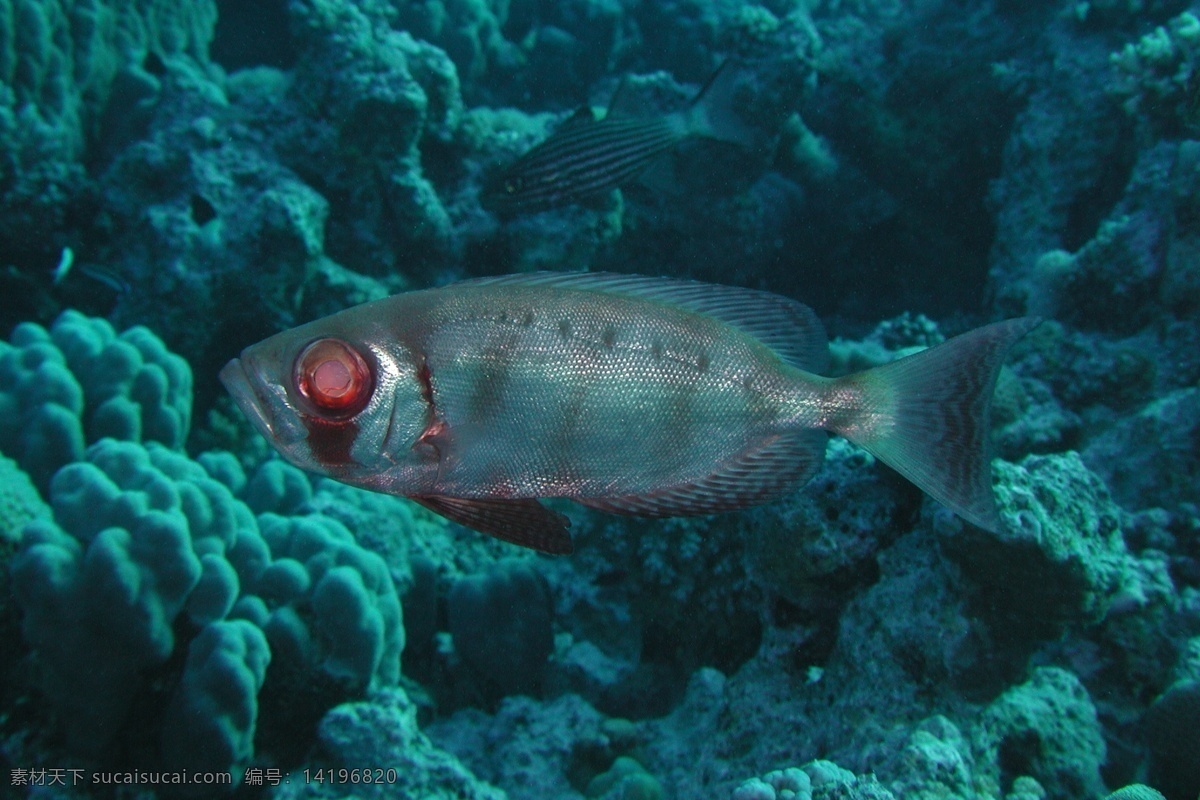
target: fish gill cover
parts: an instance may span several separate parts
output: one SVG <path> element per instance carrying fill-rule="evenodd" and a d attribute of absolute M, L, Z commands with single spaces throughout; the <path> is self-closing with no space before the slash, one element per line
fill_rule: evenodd
<path fill-rule="evenodd" d="M 1194 799 L 1200 791 L 1200 205 L 1200 7 L 1186 1 L 920 2 L 401 0 L 0 0 L 0 728 L 6 797 L 579 798 L 1145 798 Z M 464 279 L 536 271 L 641 274 L 767 291 L 809 305 L 831 335 L 829 376 L 871 370 L 996 320 L 1031 315 L 1047 320 L 1018 343 L 997 377 L 991 405 L 992 488 L 1000 525 L 976 528 L 889 471 L 884 453 L 833 436 L 809 486 L 753 509 L 702 517 L 647 519 L 554 504 L 571 522 L 574 556 L 544 558 L 446 523 L 417 504 L 312 476 L 276 458 L 219 385 L 219 368 L 249 344 L 367 301 Z M 498 210 L 486 190 L 536 160 L 586 166 L 596 189 Z M 344 392 L 346 374 L 330 366 L 314 376 L 325 393 Z"/>

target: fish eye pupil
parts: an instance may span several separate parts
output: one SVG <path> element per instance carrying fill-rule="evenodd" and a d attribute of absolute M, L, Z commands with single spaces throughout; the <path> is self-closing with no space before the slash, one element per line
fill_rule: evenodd
<path fill-rule="evenodd" d="M 327 338 L 316 340 L 305 347 L 297 358 L 294 373 L 295 389 L 319 416 L 340 419 L 355 415 L 365 407 L 370 399 L 374 383 L 371 366 L 355 347 L 339 339 Z"/>
<path fill-rule="evenodd" d="M 354 381 L 350 371 L 342 361 L 335 359 L 330 359 L 319 364 L 314 370 L 312 376 L 312 381 L 315 391 L 320 395 L 333 398 L 345 396 L 346 393 L 354 390 Z"/>

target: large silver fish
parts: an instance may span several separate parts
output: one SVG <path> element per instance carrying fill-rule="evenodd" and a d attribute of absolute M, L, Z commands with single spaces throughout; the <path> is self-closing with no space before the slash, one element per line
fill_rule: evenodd
<path fill-rule="evenodd" d="M 468 527 L 551 554 L 572 551 L 566 518 L 542 506 L 536 498 L 563 497 L 609 512 L 654 516 L 696 515 L 743 508 L 781 496 L 806 482 L 821 465 L 829 431 L 862 445 L 964 518 L 990 530 L 998 527 L 987 456 L 988 412 L 995 378 L 1010 347 L 1038 322 L 1026 317 L 988 325 L 891 364 L 837 379 L 820 377 L 829 357 L 822 324 L 804 304 L 766 292 L 676 280 L 608 274 L 536 273 L 470 281 L 374 301 L 287 331 L 247 348 L 221 371 L 221 379 L 258 430 L 293 464 L 353 485 L 408 497 Z"/>

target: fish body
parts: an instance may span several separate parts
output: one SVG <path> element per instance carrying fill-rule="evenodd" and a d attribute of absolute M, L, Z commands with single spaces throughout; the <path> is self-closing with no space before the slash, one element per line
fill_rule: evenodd
<path fill-rule="evenodd" d="M 538 504 L 537 498 L 563 497 L 610 512 L 656 516 L 705 514 L 751 506 L 785 494 L 808 480 L 822 462 L 828 431 L 845 435 L 873 452 L 973 523 L 997 526 L 986 451 L 987 411 L 995 376 L 1009 347 L 1036 322 L 1018 319 L 983 328 L 901 361 L 841 379 L 821 377 L 828 355 L 825 334 L 817 317 L 801 303 L 767 292 L 640 276 L 540 273 L 465 282 L 366 303 L 249 346 L 220 376 L 256 427 L 294 464 L 354 485 L 412 498 L 445 516 L 501 538 L 548 552 L 570 552 L 565 518 Z"/>
<path fill-rule="evenodd" d="M 683 108 L 668 114 L 628 114 L 621 112 L 615 98 L 606 115 L 598 118 L 590 107 L 582 107 L 548 138 L 512 163 L 490 182 L 484 193 L 484 202 L 498 210 L 515 209 L 534 210 L 567 204 L 614 189 L 637 177 L 659 156 L 691 137 L 706 137 L 751 147 L 759 145 L 759 135 L 742 123 L 733 108 L 732 98 L 738 72 L 725 63 L 713 75 L 697 95 Z"/>

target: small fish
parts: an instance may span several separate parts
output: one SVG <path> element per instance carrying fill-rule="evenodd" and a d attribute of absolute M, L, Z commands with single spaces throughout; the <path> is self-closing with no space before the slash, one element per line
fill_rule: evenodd
<path fill-rule="evenodd" d="M 70 272 L 75 260 L 74 251 L 69 247 L 64 247 L 61 252 L 59 261 L 54 269 L 52 273 L 52 284 L 56 286 L 62 283 Z"/>
<path fill-rule="evenodd" d="M 723 63 L 686 107 L 669 114 L 632 116 L 619 112 L 619 89 L 605 117 L 598 119 L 590 107 L 583 106 L 548 138 L 515 161 L 484 188 L 484 203 L 499 210 L 517 208 L 529 210 L 542 209 L 578 201 L 619 187 L 640 175 L 656 158 L 690 137 L 704 137 L 726 141 L 752 148 L 758 146 L 761 137 L 742 122 L 733 109 L 733 96 L 739 72 Z"/>
<path fill-rule="evenodd" d="M 102 285 L 117 295 L 127 294 L 132 290 L 127 282 L 110 269 L 92 264 L 86 264 L 76 267 L 76 257 L 71 247 L 64 247 L 57 264 L 51 272 L 51 285 L 55 287 L 73 288 L 75 284 L 85 283 L 91 281 Z M 82 276 L 85 280 L 80 282 L 75 276 Z"/>
<path fill-rule="evenodd" d="M 778 498 L 805 483 L 821 465 L 829 431 L 859 444 L 970 522 L 995 531 L 999 526 L 987 459 L 988 415 L 995 378 L 1010 347 L 1039 322 L 1028 317 L 991 324 L 896 362 L 837 379 L 819 376 L 829 359 L 825 330 L 811 309 L 793 300 L 763 291 L 629 275 L 538 273 L 468 281 L 370 302 L 268 338 L 247 348 L 221 370 L 220 378 L 257 429 L 293 464 L 346 483 L 411 499 L 465 526 L 545 553 L 564 554 L 573 550 L 566 518 L 540 505 L 538 498 L 563 497 L 606 512 L 648 516 L 687 516 L 740 509 Z"/>

